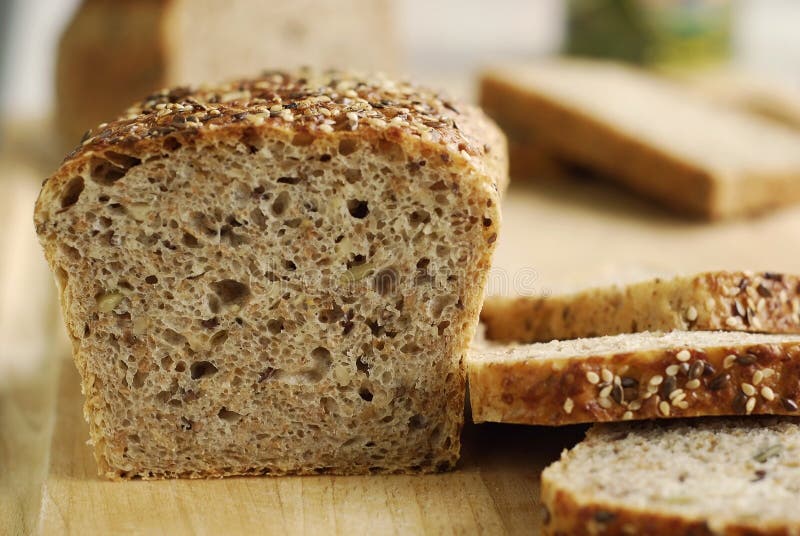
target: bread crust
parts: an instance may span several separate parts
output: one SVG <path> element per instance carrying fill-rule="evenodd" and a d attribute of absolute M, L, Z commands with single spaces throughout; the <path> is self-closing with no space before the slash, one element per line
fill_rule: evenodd
<path fill-rule="evenodd" d="M 504 359 L 500 357 L 480 357 L 481 350 L 475 350 L 468 362 L 468 371 L 472 414 L 474 422 L 498 422 L 556 426 L 579 423 L 739 414 L 797 414 L 800 395 L 796 379 L 800 376 L 800 340 L 796 337 L 772 343 L 698 347 L 677 346 L 669 348 L 550 359 Z"/>
<path fill-rule="evenodd" d="M 499 196 L 507 181 L 507 162 L 504 136 L 478 109 L 450 101 L 432 91 L 375 77 L 363 77 L 347 73 L 302 71 L 294 73 L 270 73 L 261 78 L 238 81 L 212 88 L 179 88 L 157 92 L 116 120 L 98 127 L 66 158 L 59 169 L 44 183 L 35 207 L 34 222 L 47 259 L 56 274 L 66 326 L 73 343 L 73 353 L 86 397 L 85 411 L 100 473 L 110 478 L 215 477 L 252 474 L 345 474 L 369 472 L 433 472 L 452 468 L 458 459 L 460 444 L 458 433 L 462 424 L 465 374 L 463 357 L 473 334 L 500 222 Z M 413 165 L 433 166 L 456 182 L 454 187 L 462 206 L 480 210 L 485 217 L 474 222 L 481 244 L 469 261 L 469 280 L 447 343 L 454 355 L 441 357 L 451 374 L 438 379 L 454 392 L 429 412 L 441 411 L 446 421 L 447 446 L 428 465 L 410 466 L 362 464 L 329 466 L 280 464 L 172 470 L 121 469 L 116 458 L 128 448 L 125 434 L 111 433 L 98 424 L 109 410 L 103 389 L 104 378 L 96 373 L 103 356 L 82 347 L 82 340 L 89 336 L 85 326 L 93 322 L 75 312 L 97 310 L 96 295 L 87 294 L 92 284 L 78 285 L 67 278 L 69 247 L 64 248 L 63 239 L 68 230 L 87 229 L 89 225 L 81 216 L 73 216 L 84 186 L 94 181 L 106 187 L 143 162 L 164 158 L 180 148 L 190 147 L 199 151 L 217 144 L 238 145 L 267 140 L 290 146 L 341 147 L 354 140 L 380 151 L 392 151 L 397 146 L 414 159 L 408 163 L 409 176 L 413 176 Z M 125 197 L 125 181 L 118 182 L 114 194 Z M 213 184 L 203 184 L 198 189 L 214 188 Z M 73 187 L 77 178 L 81 181 L 77 192 Z"/>
<path fill-rule="evenodd" d="M 480 320 L 486 325 L 486 339 L 507 343 L 530 343 L 644 331 L 669 331 L 673 330 L 710 331 L 718 330 L 775 333 L 800 333 L 800 278 L 794 275 L 765 272 L 714 271 L 668 279 L 659 278 L 630 285 L 596 288 L 571 294 L 545 297 L 528 296 L 515 298 L 488 297 L 483 307 Z"/>

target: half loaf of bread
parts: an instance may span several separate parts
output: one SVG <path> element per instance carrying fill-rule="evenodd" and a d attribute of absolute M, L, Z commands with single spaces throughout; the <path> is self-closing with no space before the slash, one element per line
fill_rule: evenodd
<path fill-rule="evenodd" d="M 477 109 L 450 101 L 431 91 L 379 77 L 303 72 L 279 73 L 211 88 L 180 88 L 154 93 L 121 118 L 95 130 L 44 185 L 35 210 L 36 229 L 55 275 L 86 398 L 85 412 L 101 474 L 111 477 L 198 477 L 248 474 L 405 472 L 447 470 L 458 460 L 465 388 L 464 358 L 476 324 L 499 222 L 498 196 L 506 180 L 506 154 L 503 136 Z"/>

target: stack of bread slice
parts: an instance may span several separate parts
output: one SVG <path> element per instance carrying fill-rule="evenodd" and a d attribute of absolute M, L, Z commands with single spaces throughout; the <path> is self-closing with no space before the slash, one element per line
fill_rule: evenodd
<path fill-rule="evenodd" d="M 800 290 L 797 277 L 774 273 L 714 272 L 545 298 L 489 298 L 482 313 L 488 344 L 473 351 L 468 366 L 473 420 L 541 425 L 621 422 L 595 426 L 584 441 L 542 473 L 542 499 L 548 514 L 546 532 L 553 534 L 711 534 L 773 533 L 763 527 L 800 531 L 800 515 L 791 515 L 786 501 L 800 490 L 800 474 L 790 453 L 800 449 L 799 421 L 788 417 L 721 419 L 685 419 L 691 417 L 797 414 L 800 401 Z"/>

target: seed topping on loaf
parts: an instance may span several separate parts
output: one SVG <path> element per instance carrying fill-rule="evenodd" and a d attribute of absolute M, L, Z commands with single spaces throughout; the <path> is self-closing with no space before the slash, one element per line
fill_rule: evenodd
<path fill-rule="evenodd" d="M 232 124 L 259 126 L 266 124 L 290 126 L 296 132 L 294 144 L 309 145 L 318 135 L 341 131 L 360 131 L 369 129 L 383 133 L 390 138 L 409 135 L 427 142 L 437 142 L 468 159 L 488 153 L 491 148 L 463 129 L 460 121 L 473 113 L 471 109 L 460 110 L 439 93 L 404 82 L 394 82 L 379 75 L 363 76 L 336 71 L 316 72 L 305 70 L 297 73 L 275 71 L 264 73 L 260 78 L 237 81 L 211 88 L 182 87 L 155 92 L 127 110 L 123 116 L 86 133 L 80 146 L 69 155 L 69 159 L 84 151 L 104 148 L 111 145 L 129 145 L 148 139 L 167 137 L 176 133 L 188 136 L 197 135 L 201 129 L 213 129 Z M 444 152 L 441 158 L 450 158 Z"/>

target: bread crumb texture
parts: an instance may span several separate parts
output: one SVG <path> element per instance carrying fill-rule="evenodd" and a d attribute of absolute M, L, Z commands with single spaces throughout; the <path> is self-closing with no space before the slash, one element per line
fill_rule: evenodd
<path fill-rule="evenodd" d="M 111 477 L 198 477 L 248 474 L 406 472 L 448 470 L 458 459 L 465 384 L 463 358 L 474 331 L 499 224 L 498 192 L 506 182 L 505 141 L 480 111 L 409 84 L 342 73 L 295 72 L 275 73 L 214 88 L 180 88 L 153 94 L 122 117 L 91 132 L 44 185 L 35 210 L 36 229 L 55 276 L 86 399 L 85 412 L 101 473 Z"/>
<path fill-rule="evenodd" d="M 548 467 L 542 475 L 542 499 L 545 510 L 545 534 L 598 534 L 787 535 L 800 533 L 800 513 L 796 507 L 800 484 L 800 468 L 797 463 L 800 452 L 800 422 L 793 418 L 763 418 L 683 420 L 657 424 L 648 422 L 596 426 L 589 431 L 585 440 L 562 455 L 561 460 Z"/>

